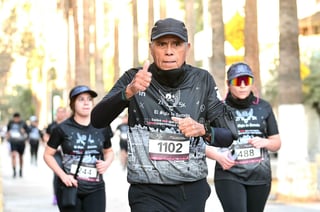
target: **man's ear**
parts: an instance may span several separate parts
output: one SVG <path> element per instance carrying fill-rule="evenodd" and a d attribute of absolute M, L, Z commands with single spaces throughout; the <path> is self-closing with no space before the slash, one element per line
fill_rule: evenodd
<path fill-rule="evenodd" d="M 152 42 L 149 42 L 149 48 L 151 56 L 154 57 L 152 47 Z"/>

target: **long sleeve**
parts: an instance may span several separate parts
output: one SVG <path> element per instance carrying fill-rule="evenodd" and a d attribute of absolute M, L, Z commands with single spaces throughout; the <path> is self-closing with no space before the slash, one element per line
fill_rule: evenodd
<path fill-rule="evenodd" d="M 91 122 L 94 127 L 98 128 L 102 128 L 108 126 L 129 104 L 129 100 L 126 99 L 124 95 L 125 90 L 128 84 L 130 83 L 137 71 L 137 69 L 130 69 L 121 76 L 121 77 L 116 83 L 111 90 L 93 109 L 91 113 Z"/>
<path fill-rule="evenodd" d="M 124 100 L 122 97 L 122 92 L 121 90 L 119 91 L 113 95 L 109 94 L 104 97 L 93 109 L 91 113 L 91 122 L 94 127 L 98 128 L 102 128 L 108 126 L 123 110 L 127 107 L 128 101 Z"/>

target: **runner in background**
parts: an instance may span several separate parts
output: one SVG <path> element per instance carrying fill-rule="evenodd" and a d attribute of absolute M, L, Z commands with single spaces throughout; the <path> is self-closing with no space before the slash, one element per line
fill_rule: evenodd
<path fill-rule="evenodd" d="M 17 112 L 13 114 L 13 119 L 8 122 L 7 127 L 7 140 L 9 141 L 12 161 L 13 174 L 13 178 L 15 178 L 17 173 L 16 174 L 16 170 L 17 156 L 19 159 L 19 165 L 20 167 L 19 172 L 19 176 L 22 177 L 23 167 L 23 158 L 25 147 L 26 141 L 28 138 L 29 127 L 27 125 L 25 121 L 21 119 L 20 113 Z"/>
<path fill-rule="evenodd" d="M 42 143 L 44 140 L 44 135 L 42 131 L 38 128 L 38 119 L 36 116 L 32 116 L 29 118 L 30 124 L 29 129 L 30 127 L 29 135 L 30 153 L 30 161 L 33 165 L 37 166 L 38 152 L 40 140 Z"/>
<path fill-rule="evenodd" d="M 106 208 L 106 189 L 103 175 L 108 169 L 114 158 L 114 153 L 112 148 L 111 139 L 113 135 L 112 128 L 108 126 L 102 129 L 98 129 L 92 126 L 90 120 L 91 111 L 94 104 L 94 99 L 98 94 L 85 85 L 80 85 L 73 88 L 69 93 L 70 107 L 72 113 L 70 117 L 58 125 L 53 131 L 47 144 L 44 154 L 44 159 L 46 163 L 59 177 L 59 186 L 57 192 L 57 202 L 60 211 L 105 212 Z M 62 190 L 66 186 L 68 187 L 72 186 L 77 187 L 77 202 L 76 206 L 66 206 L 62 205 Z M 63 152 L 63 162 L 61 167 L 54 158 L 54 154 L 60 145 Z"/>
<path fill-rule="evenodd" d="M 119 135 L 120 155 L 120 160 L 124 170 L 125 169 L 126 169 L 127 164 L 128 148 L 128 137 L 127 135 L 129 127 L 128 124 L 128 117 L 126 113 L 122 118 L 122 122 L 118 125 L 116 129 L 116 133 Z"/>
<path fill-rule="evenodd" d="M 271 180 L 272 180 L 269 151 L 274 152 L 278 151 L 281 145 L 281 142 L 276 120 L 272 108 L 268 102 L 255 96 L 252 91 L 253 87 L 254 77 L 252 70 L 247 64 L 240 62 L 234 64 L 228 69 L 227 76 L 227 83 L 229 92 L 227 93 L 226 102 L 233 110 L 239 134 L 239 138 L 228 148 L 222 148 L 217 151 L 208 146 L 207 151 L 207 156 L 217 161 L 214 174 L 214 182 L 217 194 L 225 212 L 263 212 L 271 187 Z"/>
<path fill-rule="evenodd" d="M 61 106 L 56 109 L 56 113 L 55 115 L 56 117 L 54 121 L 48 125 L 47 129 L 46 130 L 45 139 L 46 143 L 48 141 L 53 130 L 56 126 L 66 119 L 68 115 L 67 113 L 67 109 L 64 107 Z M 53 189 L 54 193 L 53 198 L 53 205 L 56 205 L 57 203 L 56 193 L 58 188 L 58 177 L 54 172 L 53 181 Z M 59 165 L 62 166 L 62 152 L 60 148 L 58 148 L 54 156 L 54 157 Z"/>

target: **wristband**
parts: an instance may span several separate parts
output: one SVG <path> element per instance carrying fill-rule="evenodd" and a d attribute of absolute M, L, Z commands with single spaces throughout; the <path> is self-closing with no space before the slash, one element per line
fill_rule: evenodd
<path fill-rule="evenodd" d="M 206 142 L 211 143 L 212 131 L 211 125 L 209 123 L 205 123 L 204 126 L 205 131 L 205 135 L 202 136 L 202 137 Z"/>

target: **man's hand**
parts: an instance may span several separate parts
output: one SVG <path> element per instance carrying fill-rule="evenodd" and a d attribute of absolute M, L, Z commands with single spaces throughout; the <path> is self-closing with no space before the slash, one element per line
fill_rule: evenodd
<path fill-rule="evenodd" d="M 146 61 L 143 66 L 143 68 L 138 71 L 133 79 L 129 85 L 127 86 L 125 94 L 126 94 L 126 98 L 129 99 L 140 91 L 145 91 L 149 86 L 151 82 L 152 76 L 152 75 L 148 70 L 150 64 L 149 61 Z"/>
<path fill-rule="evenodd" d="M 205 133 L 204 125 L 197 122 L 191 118 L 190 117 L 184 118 L 182 118 L 172 117 L 172 120 L 177 123 L 180 131 L 187 137 L 194 137 L 203 136 Z"/>

